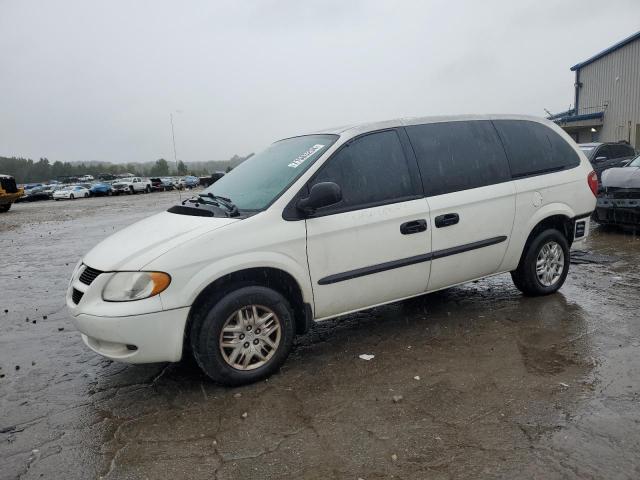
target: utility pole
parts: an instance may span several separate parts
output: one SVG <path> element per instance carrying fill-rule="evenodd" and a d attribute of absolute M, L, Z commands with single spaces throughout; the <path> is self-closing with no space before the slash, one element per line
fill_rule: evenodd
<path fill-rule="evenodd" d="M 178 164 L 176 147 L 175 136 L 174 126 L 173 119 L 173 113 L 175 112 L 170 112 L 170 120 L 172 136 L 173 149 L 174 157 L 174 161 L 176 169 L 176 173 L 178 173 Z M 180 201 L 182 201 L 181 196 L 181 192 L 180 188 L 175 188 L 178 190 L 179 194 Z M 178 113 L 181 111 L 175 111 Z"/>

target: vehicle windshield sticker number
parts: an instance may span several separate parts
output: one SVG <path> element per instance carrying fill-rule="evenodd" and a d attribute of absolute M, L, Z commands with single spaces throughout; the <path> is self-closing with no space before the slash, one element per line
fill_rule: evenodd
<path fill-rule="evenodd" d="M 300 165 L 311 156 L 324 147 L 324 145 L 320 144 L 316 144 L 303 153 L 290 163 L 289 163 L 287 167 L 296 168 Z"/>

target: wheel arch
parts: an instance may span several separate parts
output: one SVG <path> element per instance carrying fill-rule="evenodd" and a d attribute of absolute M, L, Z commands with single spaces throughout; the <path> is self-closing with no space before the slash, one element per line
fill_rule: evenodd
<path fill-rule="evenodd" d="M 549 229 L 553 229 L 557 230 L 564 235 L 570 248 L 573 242 L 574 236 L 574 212 L 565 206 L 561 206 L 565 208 L 546 209 L 546 212 L 541 211 L 540 214 L 535 216 L 530 223 L 529 233 L 522 249 L 520 256 L 520 262 L 526 253 L 527 249 L 535 237 L 542 231 Z"/>
<path fill-rule="evenodd" d="M 194 317 L 205 305 L 216 302 L 235 289 L 244 285 L 258 285 L 270 288 L 282 294 L 290 303 L 293 310 L 297 334 L 305 333 L 309 328 L 313 320 L 313 313 L 310 299 L 306 298 L 303 288 L 300 283 L 292 274 L 281 268 L 270 266 L 251 266 L 223 274 L 202 288 L 196 296 L 190 308 L 185 329 L 185 343 L 189 340 Z"/>

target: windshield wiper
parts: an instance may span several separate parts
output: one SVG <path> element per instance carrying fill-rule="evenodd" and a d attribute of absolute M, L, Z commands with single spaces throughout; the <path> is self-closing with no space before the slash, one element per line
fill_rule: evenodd
<path fill-rule="evenodd" d="M 237 206 L 228 198 L 220 196 L 215 195 L 210 192 L 204 194 L 200 194 L 198 195 L 200 198 L 213 200 L 216 203 L 225 207 L 228 211 L 229 217 L 234 217 L 239 215 L 239 210 Z"/>

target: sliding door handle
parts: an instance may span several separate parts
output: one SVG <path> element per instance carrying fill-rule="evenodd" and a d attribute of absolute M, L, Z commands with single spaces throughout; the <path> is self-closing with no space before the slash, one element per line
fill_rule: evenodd
<path fill-rule="evenodd" d="M 435 217 L 435 227 L 440 228 L 445 227 L 457 224 L 459 221 L 459 215 L 456 213 L 449 213 L 451 214 L 446 214 Z"/>
<path fill-rule="evenodd" d="M 420 220 L 416 220 L 403 223 L 400 227 L 400 232 L 404 235 L 412 234 L 422 232 L 427 230 L 427 221 L 423 219 L 418 219 Z"/>

